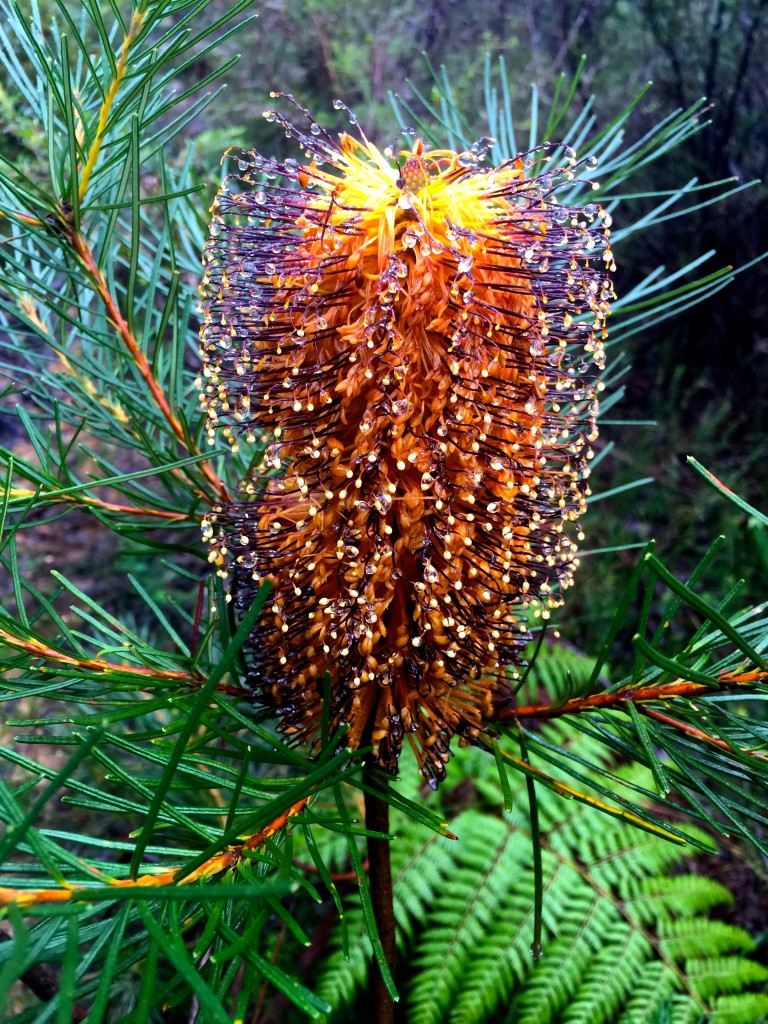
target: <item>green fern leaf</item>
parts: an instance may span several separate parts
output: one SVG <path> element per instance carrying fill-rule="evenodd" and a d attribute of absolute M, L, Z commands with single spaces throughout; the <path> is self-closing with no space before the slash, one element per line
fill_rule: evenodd
<path fill-rule="evenodd" d="M 747 984 L 768 981 L 768 968 L 754 961 L 742 957 L 728 956 L 726 957 L 711 957 L 703 959 L 689 959 L 686 964 L 686 972 L 692 986 L 702 999 L 711 999 L 714 995 L 729 994 L 740 990 Z"/>
<path fill-rule="evenodd" d="M 618 1019 L 617 1024 L 701 1024 L 702 1015 L 698 1006 L 687 996 L 675 993 L 676 979 L 674 974 L 660 959 L 647 964 L 639 978 L 634 983 L 632 992 L 624 1011 Z"/>
<path fill-rule="evenodd" d="M 709 917 L 713 909 L 734 899 L 727 889 L 709 878 L 668 872 L 680 869 L 689 850 L 640 831 L 542 788 L 539 795 L 544 892 L 543 925 L 544 957 L 532 958 L 534 885 L 531 867 L 531 841 L 524 779 L 513 773 L 509 779 L 512 811 L 502 812 L 504 796 L 494 762 L 486 753 L 470 747 L 459 754 L 456 792 L 443 788 L 440 798 L 466 801 L 468 784 L 474 788 L 473 808 L 459 811 L 450 824 L 460 841 L 452 842 L 392 810 L 392 854 L 402 975 L 398 980 L 409 1024 L 651 1024 L 697 1024 L 713 1013 L 712 1024 L 754 1024 L 766 1009 L 749 987 L 768 979 L 768 969 L 744 956 L 754 945 L 745 931 Z M 321 968 L 317 992 L 335 1007 L 335 1022 L 350 1020 L 343 1015 L 366 985 L 372 955 L 358 907 L 347 912 L 351 953 L 346 961 L 337 935 Z M 557 724 L 541 731 L 542 739 L 565 746 L 577 758 L 595 757 L 595 738 L 569 735 Z M 648 772 L 611 767 L 602 748 L 601 764 L 630 784 L 646 785 Z M 405 778 L 403 790 L 416 789 L 416 780 Z M 425 797 L 434 806 L 437 795 Z"/>
<path fill-rule="evenodd" d="M 716 1001 L 716 1010 L 709 1024 L 763 1024 L 768 1018 L 768 995 L 753 993 L 744 993 L 737 996 L 724 996 Z"/>
<path fill-rule="evenodd" d="M 663 937 L 660 946 L 665 955 L 676 960 L 688 957 L 715 955 L 729 951 L 751 951 L 754 947 L 754 942 L 747 932 L 738 927 L 714 920 L 704 920 L 698 916 L 660 921 L 657 927 L 658 934 Z"/>

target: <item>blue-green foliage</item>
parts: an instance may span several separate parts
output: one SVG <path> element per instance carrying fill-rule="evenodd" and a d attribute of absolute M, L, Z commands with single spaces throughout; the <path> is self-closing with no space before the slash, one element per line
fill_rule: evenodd
<path fill-rule="evenodd" d="M 544 876 L 543 957 L 532 957 L 534 887 L 528 807 L 523 776 L 510 775 L 514 809 L 504 813 L 502 788 L 491 757 L 475 749 L 460 752 L 443 792 L 425 799 L 465 805 L 449 824 L 459 841 L 446 839 L 393 811 L 392 854 L 401 965 L 398 980 L 409 1024 L 646 1024 L 755 1024 L 768 1014 L 768 997 L 757 988 L 768 979 L 768 970 L 747 956 L 754 944 L 746 931 L 715 919 L 717 907 L 734 899 L 725 887 L 707 878 L 680 872 L 689 850 L 537 787 Z M 367 982 L 371 954 L 358 907 L 348 911 L 350 960 L 345 959 L 337 933 L 316 988 L 335 1008 L 333 1020 L 341 1022 Z M 586 736 L 569 737 L 558 724 L 543 730 L 551 741 L 568 745 L 581 755 L 605 761 L 605 752 Z M 618 768 L 617 773 L 640 782 L 638 769 Z M 452 793 L 451 777 L 461 782 Z"/>

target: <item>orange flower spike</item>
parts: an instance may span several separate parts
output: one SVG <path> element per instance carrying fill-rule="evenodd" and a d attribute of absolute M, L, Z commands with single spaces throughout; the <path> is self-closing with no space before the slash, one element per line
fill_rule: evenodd
<path fill-rule="evenodd" d="M 251 681 L 257 702 L 276 708 L 284 733 L 310 745 L 319 741 L 323 677 L 332 674 L 332 727 L 348 724 L 347 741 L 354 746 L 372 744 L 379 763 L 393 772 L 407 736 L 430 783 L 443 777 L 453 734 L 471 741 L 507 698 L 527 641 L 525 609 L 546 618 L 571 580 L 578 559 L 568 527 L 585 509 L 603 339 L 611 292 L 607 216 L 599 207 L 571 208 L 558 203 L 555 191 L 574 180 L 575 157 L 537 177 L 526 178 L 527 156 L 485 169 L 478 152 L 429 151 L 420 140 L 398 158 L 346 133 L 335 140 L 313 123 L 305 136 L 279 114 L 270 113 L 312 158 L 303 165 L 243 153 L 216 200 L 205 261 L 202 399 L 212 444 L 220 428 L 235 446 L 240 440 L 267 445 L 261 463 L 243 486 L 243 502 L 215 508 L 205 525 L 213 562 L 235 577 L 235 599 L 245 606 L 265 577 L 274 582 L 273 603 L 262 615 L 251 643 Z"/>

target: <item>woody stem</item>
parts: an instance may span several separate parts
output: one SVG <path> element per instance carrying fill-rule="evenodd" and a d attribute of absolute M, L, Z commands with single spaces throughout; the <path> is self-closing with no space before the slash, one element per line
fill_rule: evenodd
<path fill-rule="evenodd" d="M 373 911 L 379 936 L 390 972 L 394 972 L 396 953 L 396 939 L 389 841 L 368 837 L 369 879 Z M 394 1024 L 394 1003 L 379 969 L 375 968 L 371 991 L 372 1001 L 372 1024 Z M 389 832 L 389 806 L 382 797 L 366 791 L 364 795 L 366 830 L 384 833 Z M 382 786 L 378 778 L 370 769 L 366 769 L 363 778 L 367 788 L 381 792 Z"/>

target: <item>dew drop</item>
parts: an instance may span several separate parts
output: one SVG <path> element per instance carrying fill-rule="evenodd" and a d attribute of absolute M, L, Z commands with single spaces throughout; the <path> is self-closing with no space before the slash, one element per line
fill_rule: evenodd
<path fill-rule="evenodd" d="M 545 353 L 545 344 L 543 338 L 537 337 L 530 343 L 529 350 L 531 356 L 538 357 Z"/>
<path fill-rule="evenodd" d="M 556 206 L 552 208 L 551 214 L 553 222 L 560 224 L 564 223 L 570 218 L 570 212 L 567 208 L 560 206 Z"/>
<path fill-rule="evenodd" d="M 401 399 L 393 402 L 391 406 L 392 412 L 398 417 L 403 417 L 409 415 L 413 409 L 412 403 L 406 399 Z"/>
<path fill-rule="evenodd" d="M 430 562 L 426 562 L 423 569 L 423 577 L 426 582 L 431 584 L 436 583 L 439 579 L 439 574 L 436 568 Z"/>

